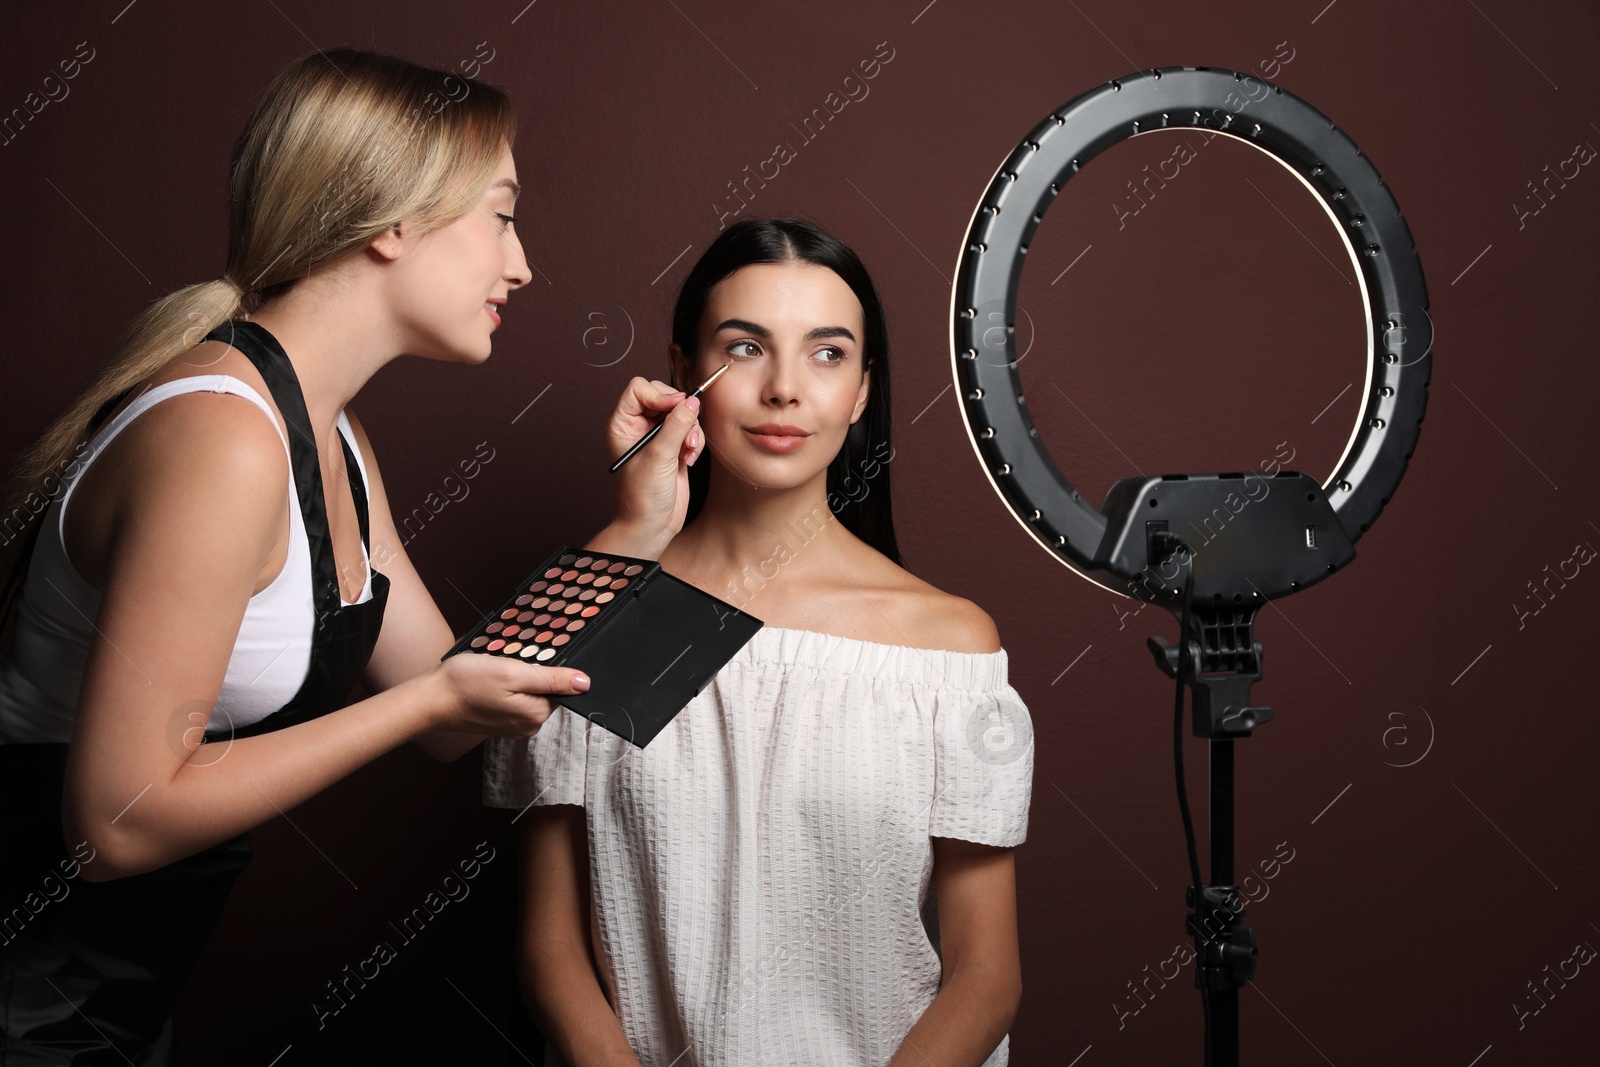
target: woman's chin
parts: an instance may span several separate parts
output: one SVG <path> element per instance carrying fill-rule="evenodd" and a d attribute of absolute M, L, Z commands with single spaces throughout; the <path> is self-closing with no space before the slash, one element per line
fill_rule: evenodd
<path fill-rule="evenodd" d="M 748 448 L 731 450 L 713 446 L 706 454 L 712 457 L 721 474 L 743 487 L 769 491 L 792 491 L 805 488 L 826 475 L 826 465 L 818 466 L 814 459 L 791 454 L 775 454 Z"/>
<path fill-rule="evenodd" d="M 475 344 L 458 346 L 451 349 L 448 354 L 441 356 L 441 361 L 472 365 L 478 365 L 487 362 L 493 354 L 493 346 L 486 338 Z"/>

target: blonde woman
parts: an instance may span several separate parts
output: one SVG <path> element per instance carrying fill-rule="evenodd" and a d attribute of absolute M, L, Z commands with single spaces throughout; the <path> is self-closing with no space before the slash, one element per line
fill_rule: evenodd
<path fill-rule="evenodd" d="M 515 227 L 514 115 L 509 99 L 494 88 L 387 56 L 338 49 L 293 62 L 269 86 L 235 147 L 227 268 L 221 278 L 168 295 L 131 326 L 101 376 L 25 455 L 6 513 L 33 521 L 4 526 L 12 557 L 7 593 L 11 632 L 0 666 L 0 907 L 0 1063 L 172 1063 L 171 1006 L 250 852 L 247 832 L 406 740 L 451 760 L 488 736 L 530 736 L 552 711 L 551 697 L 588 688 L 579 673 L 468 655 L 439 662 L 453 635 L 400 545 L 371 446 L 348 404 L 372 374 L 401 354 L 467 365 L 485 361 L 508 297 L 530 279 Z M 689 464 L 698 454 L 697 406 L 663 384 L 633 380 L 609 424 L 614 445 L 629 443 L 666 412 L 666 429 L 624 472 L 618 520 L 589 543 L 602 551 L 654 556 L 683 521 Z M 71 893 L 34 906 L 40 886 L 76 878 Z M 361 678 L 376 695 L 340 708 Z"/>

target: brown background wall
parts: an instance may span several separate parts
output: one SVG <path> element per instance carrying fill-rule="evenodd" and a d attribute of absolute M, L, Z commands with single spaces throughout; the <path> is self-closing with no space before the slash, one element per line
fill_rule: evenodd
<path fill-rule="evenodd" d="M 1138 67 L 1199 63 L 1268 75 L 1336 120 L 1377 165 L 1406 213 L 1428 275 L 1437 334 L 1432 399 L 1418 454 L 1393 503 L 1340 576 L 1261 616 L 1268 678 L 1256 692 L 1280 717 L 1240 749 L 1238 854 L 1263 952 L 1258 984 L 1241 995 L 1246 1060 L 1257 1064 L 1546 1064 L 1592 1056 L 1600 978 L 1583 972 L 1520 1025 L 1513 1004 L 1537 1007 L 1526 986 L 1600 936 L 1596 853 L 1592 610 L 1600 580 L 1584 569 L 1533 616 L 1528 586 L 1600 536 L 1591 329 L 1600 175 L 1587 166 L 1536 215 L 1517 218 L 1529 182 L 1600 138 L 1597 14 L 1582 2 L 1019 3 L 734 3 L 723 0 L 311 4 L 100 0 L 8 11 L 0 52 L 0 111 L 10 112 L 86 40 L 94 58 L 0 152 L 6 271 L 0 453 L 12 455 L 79 389 L 125 322 L 157 295 L 222 270 L 226 157 L 253 95 L 282 63 L 313 46 L 369 45 L 442 66 L 494 49 L 483 75 L 519 101 L 523 237 L 539 275 L 512 303 L 492 361 L 476 371 L 406 362 L 383 372 L 357 403 L 383 459 L 396 515 L 422 506 L 485 441 L 495 457 L 408 545 L 446 614 L 462 628 L 559 539 L 580 540 L 609 515 L 599 422 L 628 375 L 662 372 L 671 294 L 732 203 L 725 186 L 787 141 L 798 153 L 748 211 L 808 214 L 857 246 L 886 294 L 896 366 L 898 524 L 910 566 L 996 616 L 1038 733 L 1031 835 L 1017 858 L 1027 994 L 1013 1031 L 1014 1063 L 1197 1063 L 1201 1020 L 1189 977 L 1130 991 L 1171 957 L 1182 935 L 1183 849 L 1171 784 L 1168 688 L 1141 645 L 1176 624 L 1080 581 L 1026 539 L 983 480 L 948 392 L 948 282 L 969 216 L 996 165 L 1039 118 L 1079 92 Z M 1022 293 L 1030 404 L 1061 465 L 1093 498 L 1131 472 L 1250 469 L 1288 443 L 1300 468 L 1325 477 L 1341 450 L 1362 390 L 1360 303 L 1327 221 L 1285 173 L 1234 144 L 1209 145 L 1132 218 L 1110 206 L 1174 143 L 1153 136 L 1119 146 L 1083 172 L 1045 222 Z M 512 857 L 505 814 L 477 806 L 477 757 L 444 768 L 401 751 L 256 833 L 258 852 L 184 1002 L 181 1020 L 200 1063 L 495 1062 L 536 1055 L 508 986 Z M 391 928 L 485 840 L 497 851 L 466 897 L 406 944 Z M 884 42 L 894 58 L 809 144 L 792 128 Z M 319 1030 L 312 1002 L 385 939 L 400 955 Z M 1203 820 L 1203 747 L 1190 742 L 1191 793 Z M 1257 864 L 1292 849 L 1268 881 Z"/>

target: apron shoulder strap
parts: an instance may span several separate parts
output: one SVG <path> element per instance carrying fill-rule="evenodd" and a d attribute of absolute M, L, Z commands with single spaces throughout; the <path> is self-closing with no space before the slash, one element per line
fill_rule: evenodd
<path fill-rule="evenodd" d="M 228 320 L 211 331 L 205 339 L 222 341 L 244 354 L 259 371 L 290 431 L 289 440 L 294 478 L 310 550 L 313 573 L 313 590 L 319 628 L 330 615 L 339 611 L 342 603 L 332 548 L 318 454 L 302 391 L 293 367 L 281 345 L 265 328 L 248 320 Z M 340 434 L 364 546 L 368 543 L 370 522 L 367 495 L 348 441 Z"/>
<path fill-rule="evenodd" d="M 339 435 L 345 458 L 347 477 L 350 485 L 355 506 L 359 528 L 363 544 L 370 551 L 370 519 L 367 492 L 361 473 L 361 466 L 350 442 L 340 431 Z"/>

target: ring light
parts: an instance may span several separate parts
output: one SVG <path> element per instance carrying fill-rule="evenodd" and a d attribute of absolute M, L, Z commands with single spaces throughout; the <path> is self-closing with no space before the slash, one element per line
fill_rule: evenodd
<path fill-rule="evenodd" d="M 1015 303 L 1028 246 L 1051 203 L 1080 168 L 1115 143 L 1154 130 L 1198 128 L 1234 138 L 1263 152 L 1295 175 L 1332 219 L 1356 269 L 1367 320 L 1367 369 L 1360 416 L 1334 472 L 1321 484 L 1292 471 L 1279 474 L 1302 482 L 1270 508 L 1257 508 L 1237 541 L 1312 541 L 1299 556 L 1253 551 L 1254 557 L 1279 556 L 1278 565 L 1224 576 L 1218 560 L 1195 560 L 1196 595 L 1202 599 L 1274 599 L 1315 583 L 1354 557 L 1353 544 L 1377 518 L 1394 491 L 1415 448 L 1427 400 L 1432 336 L 1425 283 L 1409 229 L 1376 170 L 1344 133 L 1302 99 L 1251 76 L 1218 69 L 1173 67 L 1143 72 L 1102 85 L 1074 99 L 1039 123 L 998 169 L 971 220 L 952 290 L 952 359 L 963 419 L 990 482 L 1031 537 L 1079 574 L 1119 594 L 1143 581 L 1145 598 L 1174 602 L 1178 592 L 1166 575 L 1152 581 L 1154 557 L 1135 520 L 1179 522 L 1208 514 L 1227 493 L 1241 491 L 1242 474 L 1125 480 L 1109 492 L 1103 512 L 1082 498 L 1043 446 L 1026 406 L 1014 346 Z"/>
<path fill-rule="evenodd" d="M 1418 441 L 1431 369 L 1432 330 L 1423 275 L 1408 227 L 1378 173 L 1347 136 L 1314 108 L 1280 88 L 1237 72 L 1187 66 L 1141 72 L 1096 88 L 1074 99 L 1035 127 L 996 172 L 972 217 L 952 288 L 952 360 L 963 420 L 988 478 L 1029 535 L 1076 572 L 1115 592 L 1126 591 L 1171 609 L 1180 619 L 1180 641 L 1148 640 L 1159 668 L 1176 680 L 1173 727 L 1174 764 L 1191 874 L 1187 900 L 1205 1021 L 1205 1063 L 1210 1067 L 1235 1067 L 1239 1059 L 1238 989 L 1256 973 L 1257 949 L 1233 875 L 1233 743 L 1273 717 L 1272 709 L 1250 706 L 1250 688 L 1261 676 L 1262 647 L 1252 628 L 1260 605 L 1320 581 L 1355 557 L 1354 543 L 1376 520 L 1398 485 Z M 1051 203 L 1081 167 L 1118 141 L 1160 129 L 1200 128 L 1249 144 L 1286 168 L 1313 194 L 1337 229 L 1355 267 L 1367 320 L 1367 367 L 1360 415 L 1336 468 L 1323 483 L 1300 473 L 1138 476 L 1116 482 L 1099 510 L 1083 499 L 1046 451 L 1028 411 L 1018 371 L 1014 332 L 1016 298 L 1027 248 Z M 1183 773 L 1182 713 L 1184 685 L 1193 691 L 1193 733 L 1209 741 L 1211 882 L 1203 884 Z M 1203 552 L 1186 540 L 1206 538 Z"/>

